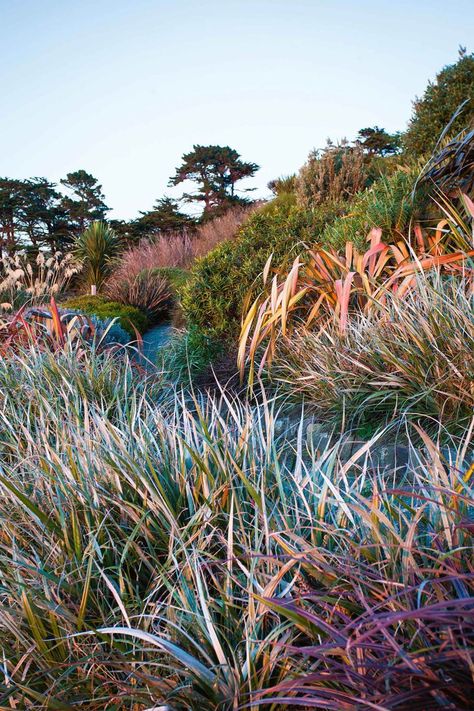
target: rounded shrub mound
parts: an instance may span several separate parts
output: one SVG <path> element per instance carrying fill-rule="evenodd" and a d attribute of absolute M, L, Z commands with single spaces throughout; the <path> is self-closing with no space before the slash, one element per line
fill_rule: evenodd
<path fill-rule="evenodd" d="M 241 228 L 235 239 L 224 242 L 195 263 L 188 281 L 181 290 L 181 305 L 188 326 L 194 326 L 207 335 L 231 341 L 238 335 L 244 299 L 254 285 L 257 290 L 261 287 L 259 278 L 270 255 L 273 254 L 273 265 L 278 266 L 298 255 L 300 243 L 317 239 L 326 224 L 341 213 L 341 205 L 337 203 L 326 203 L 311 211 L 304 211 L 296 206 L 293 199 L 283 199 L 278 198 L 251 215 Z"/>
<path fill-rule="evenodd" d="M 465 128 L 474 126 L 474 53 L 467 53 L 464 48 L 460 48 L 459 57 L 456 63 L 444 67 L 437 75 L 434 81 L 430 81 L 422 97 L 415 100 L 413 107 L 413 114 L 406 132 L 403 138 L 404 147 L 409 154 L 415 156 L 427 156 L 434 150 L 439 139 L 446 127 L 450 124 L 448 136 L 453 137 Z M 461 105 L 463 109 L 457 113 Z"/>
<path fill-rule="evenodd" d="M 93 315 L 102 320 L 111 319 L 117 319 L 121 327 L 125 330 L 133 337 L 136 335 L 135 329 L 140 333 L 144 333 L 148 327 L 148 320 L 145 314 L 135 307 L 108 300 L 101 296 L 93 296 L 87 295 L 70 299 L 60 305 L 61 307 L 78 311 L 87 315 Z"/>

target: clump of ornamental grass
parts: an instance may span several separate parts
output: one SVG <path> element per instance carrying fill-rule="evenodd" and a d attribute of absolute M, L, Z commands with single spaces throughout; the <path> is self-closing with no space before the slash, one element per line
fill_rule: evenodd
<path fill-rule="evenodd" d="M 126 274 L 132 277 L 136 276 L 145 270 L 168 267 L 181 267 L 190 263 L 192 259 L 192 236 L 186 232 L 174 232 L 155 236 L 152 240 L 142 240 L 136 245 L 130 247 L 121 254 L 120 259 L 115 266 L 114 271 L 120 274 Z"/>
<path fill-rule="evenodd" d="M 0 617 L 2 657 L 1 704 L 16 708 L 150 708 L 227 710 L 250 704 L 255 708 L 355 708 L 363 700 L 382 708 L 449 706 L 467 709 L 472 698 L 472 616 L 473 612 L 471 494 L 473 423 L 445 449 L 420 429 L 423 447 L 413 447 L 406 468 L 381 471 L 373 460 L 382 431 L 348 457 L 344 438 L 320 448 L 301 411 L 295 427 L 287 427 L 276 400 L 255 405 L 226 396 L 190 400 L 168 386 L 160 398 L 135 375 L 133 363 L 91 350 L 78 359 L 71 354 L 54 355 L 28 350 L 0 363 L 0 440 L 3 458 L 0 473 Z"/>
<path fill-rule="evenodd" d="M 188 268 L 196 258 L 204 255 L 220 243 L 232 239 L 241 225 L 256 207 L 253 206 L 233 207 L 222 215 L 197 226 L 192 233 L 186 231 L 166 232 L 155 236 L 151 239 L 144 239 L 124 252 L 115 266 L 114 272 L 121 276 L 135 277 L 145 270 L 151 270 L 171 268 Z"/>
<path fill-rule="evenodd" d="M 43 423 L 45 434 L 50 430 L 47 414 L 54 412 L 59 421 L 64 418 L 64 433 L 71 422 L 86 419 L 90 408 L 98 407 L 102 412 L 110 415 L 119 401 L 126 400 L 131 392 L 138 396 L 142 394 L 145 387 L 150 388 L 150 394 L 157 395 L 153 381 L 144 379 L 140 369 L 134 365 L 133 348 L 108 349 L 103 347 L 106 336 L 100 334 L 89 343 L 78 338 L 67 343 L 61 350 L 39 349 L 33 340 L 28 347 L 18 350 L 8 358 L 2 359 L 0 379 L 2 418 L 0 443 L 4 447 L 8 444 L 12 452 L 21 451 L 21 442 L 8 441 L 8 431 L 13 435 L 21 420 L 25 438 Z"/>
<path fill-rule="evenodd" d="M 252 204 L 240 206 L 234 206 L 221 215 L 206 221 L 197 228 L 193 242 L 193 258 L 201 257 L 205 255 L 222 242 L 233 239 L 241 226 L 249 217 L 262 204 L 257 202 Z"/>
<path fill-rule="evenodd" d="M 388 295 L 384 305 L 368 313 L 351 319 L 344 334 L 331 322 L 327 322 L 321 329 L 296 335 L 286 341 L 277 365 L 278 377 L 291 385 L 292 391 L 316 408 L 338 419 L 377 424 L 400 415 L 428 420 L 449 422 L 450 427 L 463 426 L 470 417 L 474 407 L 474 320 L 472 278 L 443 277 L 439 275 L 418 277 L 416 288 L 401 299 L 395 294 Z"/>
<path fill-rule="evenodd" d="M 127 306 L 132 306 L 143 311 L 152 323 L 158 321 L 166 312 L 169 307 L 171 299 L 171 292 L 166 278 L 147 268 L 135 275 L 126 274 L 125 265 L 123 265 L 114 272 L 105 284 L 104 292 L 113 302 L 117 302 Z"/>
<path fill-rule="evenodd" d="M 33 305 L 40 304 L 49 300 L 52 295 L 56 297 L 65 291 L 72 278 L 81 271 L 81 266 L 70 253 L 55 252 L 49 256 L 40 251 L 33 262 L 32 262 L 24 252 L 18 252 L 11 256 L 5 254 L 0 260 L 0 293 L 2 302 L 0 306 L 4 311 L 8 311 L 27 302 Z"/>

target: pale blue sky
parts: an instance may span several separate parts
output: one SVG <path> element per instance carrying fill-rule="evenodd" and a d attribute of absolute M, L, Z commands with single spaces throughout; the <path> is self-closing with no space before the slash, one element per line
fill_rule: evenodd
<path fill-rule="evenodd" d="M 474 2 L 470 0 L 359 0 L 173 0 L 0 0 L 0 175 L 13 177 L 44 176 L 56 182 L 68 172 L 83 167 L 100 179 L 114 218 L 131 218 L 165 193 L 178 194 L 165 186 L 181 156 L 195 143 L 231 145 L 247 159 L 262 165 L 253 183 L 264 196 L 268 179 L 297 170 L 312 147 L 324 145 L 327 136 L 354 138 L 359 128 L 376 124 L 391 130 L 404 129 L 411 112 L 411 101 L 444 64 L 455 62 L 459 43 L 474 49 Z"/>

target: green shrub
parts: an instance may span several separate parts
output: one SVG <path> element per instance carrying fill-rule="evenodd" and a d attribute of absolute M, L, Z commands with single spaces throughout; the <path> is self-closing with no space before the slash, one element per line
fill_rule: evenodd
<path fill-rule="evenodd" d="M 297 205 L 296 194 L 294 191 L 283 191 L 278 193 L 275 198 L 264 204 L 259 209 L 259 213 L 265 215 L 270 215 L 282 213 L 285 211 L 289 211 Z"/>
<path fill-rule="evenodd" d="M 121 326 L 134 338 L 135 334 L 135 327 L 139 333 L 143 333 L 147 330 L 148 324 L 148 319 L 139 309 L 108 300 L 104 297 L 88 295 L 70 299 L 60 305 L 64 308 L 80 311 L 85 314 L 97 316 L 100 319 L 117 319 Z"/>
<path fill-rule="evenodd" d="M 406 234 L 407 228 L 411 220 L 420 216 L 426 203 L 425 195 L 422 191 L 418 191 L 413 198 L 413 190 L 418 173 L 418 168 L 400 169 L 389 176 L 383 175 L 375 182 L 371 188 L 358 195 L 351 205 L 347 214 L 338 218 L 332 223 L 327 225 L 322 234 L 321 242 L 336 249 L 343 249 L 347 241 L 351 241 L 361 250 L 365 250 L 367 246 L 367 233 L 374 227 L 380 227 L 383 232 L 383 241 L 388 242 L 396 240 Z"/>
<path fill-rule="evenodd" d="M 321 233 L 325 225 L 341 213 L 341 206 L 337 203 L 324 204 L 311 211 L 304 211 L 294 205 L 294 196 L 290 199 L 287 193 L 281 202 L 279 197 L 252 215 L 242 227 L 234 240 L 224 242 L 195 263 L 188 281 L 181 291 L 181 304 L 188 325 L 198 327 L 205 335 L 232 340 L 238 335 L 244 299 L 254 284 L 260 288 L 259 277 L 270 255 L 273 254 L 273 265 L 277 266 L 292 259 L 297 255 L 302 242 L 315 240 Z"/>
<path fill-rule="evenodd" d="M 359 146 L 349 146 L 346 141 L 336 146 L 329 142 L 324 149 L 311 151 L 306 162 L 301 168 L 295 181 L 296 193 L 298 204 L 305 209 L 310 209 L 325 202 L 339 200 L 349 201 L 358 193 L 366 188 L 369 183 L 369 167 L 363 149 Z"/>
<path fill-rule="evenodd" d="M 461 112 L 453 122 L 449 129 L 449 136 L 453 136 L 466 127 L 474 127 L 474 53 L 468 54 L 462 49 L 457 62 L 442 69 L 438 74 L 434 82 L 430 81 L 422 98 L 415 101 L 413 115 L 403 140 L 405 148 L 411 155 L 418 156 L 429 155 L 434 149 L 439 138 L 461 104 L 467 101 Z"/>

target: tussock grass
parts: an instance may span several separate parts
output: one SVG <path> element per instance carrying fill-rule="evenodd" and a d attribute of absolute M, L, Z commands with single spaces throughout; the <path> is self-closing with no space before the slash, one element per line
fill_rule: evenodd
<path fill-rule="evenodd" d="M 448 422 L 451 428 L 462 427 L 470 420 L 474 407 L 474 306 L 471 280 L 435 276 L 418 278 L 416 288 L 402 299 L 387 294 L 386 302 L 377 309 L 353 319 L 342 336 L 331 324 L 317 332 L 302 334 L 287 341 L 279 365 L 279 377 L 291 383 L 292 389 L 318 410 L 332 413 L 335 418 L 378 423 L 402 415 L 423 419 L 424 423 Z"/>

